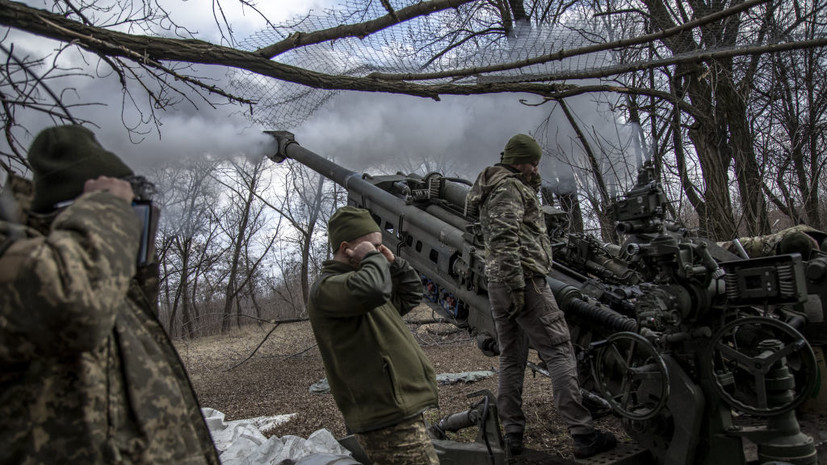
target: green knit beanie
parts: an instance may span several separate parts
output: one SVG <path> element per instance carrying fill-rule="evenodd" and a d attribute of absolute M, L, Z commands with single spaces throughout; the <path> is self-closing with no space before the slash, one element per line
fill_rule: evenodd
<path fill-rule="evenodd" d="M 82 193 L 86 180 L 104 176 L 119 178 L 133 174 L 132 170 L 127 166 L 114 154 L 102 148 L 91 131 L 79 125 L 65 125 L 46 129 L 40 132 L 31 145 L 28 154 L 28 160 L 33 172 L 34 194 L 31 210 L 35 212 L 48 212 L 59 202 L 74 199 Z"/>
<path fill-rule="evenodd" d="M 524 134 L 517 134 L 508 141 L 502 154 L 502 158 L 501 163 L 508 165 L 527 163 L 539 162 L 542 156 L 542 150 L 536 140 L 529 136 Z"/>
<path fill-rule="evenodd" d="M 337 251 L 342 242 L 349 241 L 374 232 L 380 232 L 379 226 L 373 219 L 367 210 L 350 206 L 345 206 L 338 209 L 331 217 L 328 224 L 328 232 L 330 244 L 334 253 Z"/>

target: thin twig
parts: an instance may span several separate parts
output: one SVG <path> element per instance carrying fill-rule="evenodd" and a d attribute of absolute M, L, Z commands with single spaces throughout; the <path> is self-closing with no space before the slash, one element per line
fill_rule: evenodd
<path fill-rule="evenodd" d="M 269 320 L 266 320 L 248 315 L 242 315 L 239 316 L 256 320 L 269 322 L 274 324 L 274 326 L 264 337 L 256 347 L 246 358 L 235 365 L 223 371 L 231 371 L 250 360 L 276 329 L 283 323 L 293 323 L 306 321 L 306 319 Z M 311 347 L 299 353 L 307 352 Z"/>
<path fill-rule="evenodd" d="M 225 370 L 225 372 L 233 370 L 238 367 L 250 360 L 258 350 L 266 341 L 269 337 L 269 336 L 281 325 L 277 323 L 265 336 L 256 347 L 246 358 L 235 365 Z"/>

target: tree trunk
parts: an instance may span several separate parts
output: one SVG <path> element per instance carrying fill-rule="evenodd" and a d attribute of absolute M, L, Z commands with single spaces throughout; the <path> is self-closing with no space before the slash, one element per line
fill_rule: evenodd
<path fill-rule="evenodd" d="M 766 203 L 762 190 L 758 181 L 763 178 L 758 167 L 754 146 L 754 142 L 747 119 L 747 110 L 745 101 L 735 88 L 734 84 L 729 78 L 719 79 L 716 95 L 719 101 L 717 106 L 728 126 L 728 146 L 732 151 L 732 155 L 735 165 L 735 174 L 744 218 L 742 222 L 745 228 L 744 235 L 751 236 L 765 235 L 771 233 L 769 222 Z M 725 70 L 722 74 L 731 74 L 731 70 Z"/>
<path fill-rule="evenodd" d="M 238 225 L 236 237 L 234 242 L 231 266 L 225 293 L 224 306 L 222 314 L 222 327 L 221 331 L 223 335 L 230 330 L 231 320 L 232 305 L 238 290 L 236 284 L 239 265 L 239 261 L 242 250 L 244 240 L 246 236 L 245 231 L 248 225 L 250 208 L 255 197 L 255 181 L 249 188 L 248 195 L 245 201 L 244 209 Z"/>
<path fill-rule="evenodd" d="M 175 336 L 175 320 L 178 312 L 181 292 L 181 284 L 179 281 L 179 284 L 176 288 L 174 299 L 172 304 L 169 318 L 168 323 L 169 332 L 170 336 Z"/>
<path fill-rule="evenodd" d="M 601 236 L 604 242 L 617 243 L 619 242 L 618 234 L 615 228 L 614 222 L 610 217 L 608 213 L 608 207 L 611 202 L 605 182 L 599 160 L 598 160 L 587 139 L 563 99 L 557 101 L 575 132 L 582 146 L 590 165 L 593 178 L 597 187 L 600 200 L 594 205 L 594 210 L 601 227 Z"/>
<path fill-rule="evenodd" d="M 180 281 L 182 303 L 181 301 L 182 317 L 182 322 L 183 336 L 187 339 L 193 339 L 195 334 L 194 326 L 194 322 L 190 312 L 189 272 L 190 273 L 189 267 L 192 238 L 187 238 L 184 242 L 181 253 L 182 257 L 181 282 Z"/>
<path fill-rule="evenodd" d="M 819 147 L 819 143 L 822 133 L 816 129 L 822 124 L 819 120 L 819 116 L 823 116 L 823 92 L 817 96 L 815 92 L 819 80 L 816 74 L 819 67 L 824 66 L 814 50 L 806 50 L 806 62 L 805 85 L 807 90 L 808 118 L 809 134 L 808 132 L 809 160 L 810 173 L 800 180 L 802 194 L 804 199 L 804 209 L 811 227 L 822 230 L 822 222 L 818 194 L 819 182 L 823 168 L 819 154 L 823 153 Z"/>
<path fill-rule="evenodd" d="M 315 229 L 321 214 L 321 209 L 323 201 L 323 189 L 325 180 L 322 176 L 318 176 L 318 180 L 314 193 L 312 206 L 310 209 L 307 228 L 304 232 L 304 242 L 302 246 L 300 278 L 303 305 L 306 306 L 309 300 L 310 274 L 309 266 L 310 264 L 312 245 L 312 240 Z"/>
<path fill-rule="evenodd" d="M 690 129 L 689 134 L 700 160 L 705 185 L 703 191 L 703 206 L 697 205 L 696 210 L 699 216 L 700 235 L 716 240 L 728 240 L 738 236 L 735 220 L 733 215 L 729 189 L 729 179 L 727 173 L 728 161 L 714 142 L 718 134 L 714 129 L 702 125 L 696 129 Z M 684 186 L 694 191 L 695 185 Z"/>
<path fill-rule="evenodd" d="M 238 282 L 238 277 L 241 257 L 244 247 L 245 242 L 250 237 L 247 231 L 250 220 L 250 214 L 254 199 L 256 198 L 256 192 L 260 171 L 261 162 L 254 166 L 251 173 L 247 173 L 240 167 L 236 168 L 242 177 L 249 176 L 246 180 L 246 196 L 242 199 L 243 204 L 235 235 L 235 239 L 233 245 L 231 263 L 225 294 L 224 305 L 222 315 L 222 335 L 230 330 L 231 320 L 232 306 L 240 290 L 240 286 Z"/>

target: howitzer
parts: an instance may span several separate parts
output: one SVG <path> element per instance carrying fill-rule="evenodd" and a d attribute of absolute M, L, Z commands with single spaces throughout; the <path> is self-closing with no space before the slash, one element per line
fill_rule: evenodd
<path fill-rule="evenodd" d="M 547 280 L 567 319 L 578 355 L 581 384 L 623 419 L 624 429 L 651 453 L 651 461 L 666 464 L 745 464 L 744 437 L 757 444 L 759 460 L 806 464 L 817 463 L 813 439 L 800 431 L 794 410 L 812 392 L 817 368 L 811 345 L 791 323 L 792 308 L 808 300 L 804 261 L 797 254 L 744 261 L 664 220 L 664 195 L 646 165 L 639 175 L 638 184 L 614 206 L 619 227 L 630 238 L 620 247 L 605 245 L 587 236 L 552 237 L 555 249 L 555 265 Z M 369 210 L 382 231 L 384 244 L 413 265 L 421 274 L 428 303 L 453 324 L 467 329 L 487 355 L 498 354 L 495 328 L 487 296 L 482 239 L 476 213 L 466 208 L 465 197 L 471 183 L 433 173 L 424 176 L 403 174 L 376 176 L 354 173 L 300 146 L 288 132 L 270 132 L 278 141 L 278 152 L 270 157 L 279 162 L 290 157 L 347 189 L 349 204 Z M 560 214 L 547 207 L 547 222 L 559 221 Z M 750 417 L 750 425 L 737 424 L 736 419 Z"/>

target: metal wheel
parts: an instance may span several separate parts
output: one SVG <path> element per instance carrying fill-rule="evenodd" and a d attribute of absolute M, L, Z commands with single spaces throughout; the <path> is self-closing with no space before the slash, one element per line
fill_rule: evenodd
<path fill-rule="evenodd" d="M 591 349 L 596 349 L 591 358 L 592 373 L 597 389 L 609 403 L 614 411 L 624 417 L 634 420 L 647 420 L 658 414 L 666 404 L 669 396 L 669 376 L 665 362 L 648 340 L 638 334 L 630 332 L 620 332 L 614 334 L 604 341 L 593 344 Z"/>
<path fill-rule="evenodd" d="M 743 412 L 760 416 L 770 416 L 788 412 L 801 404 L 812 390 L 816 381 L 817 365 L 812 348 L 801 334 L 786 323 L 774 319 L 762 317 L 747 317 L 732 321 L 716 332 L 711 341 L 711 356 L 707 358 L 712 363 L 714 386 L 719 395 L 733 408 Z"/>

